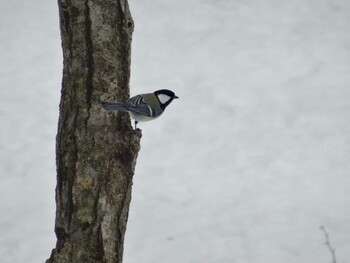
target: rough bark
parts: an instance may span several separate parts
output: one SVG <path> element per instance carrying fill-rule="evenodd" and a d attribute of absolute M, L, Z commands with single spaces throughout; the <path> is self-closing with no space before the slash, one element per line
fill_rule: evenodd
<path fill-rule="evenodd" d="M 46 263 L 115 262 L 122 262 L 124 234 L 125 233 L 131 194 L 132 180 L 137 156 L 140 146 L 140 134 L 136 134 L 131 127 L 129 116 L 124 113 L 108 113 L 102 109 L 100 101 L 106 99 L 124 101 L 129 98 L 130 54 L 133 23 L 129 10 L 127 0 L 58 0 L 63 54 L 64 59 L 62 89 L 56 147 L 57 177 L 56 196 L 56 212 L 55 231 L 58 243 Z"/>

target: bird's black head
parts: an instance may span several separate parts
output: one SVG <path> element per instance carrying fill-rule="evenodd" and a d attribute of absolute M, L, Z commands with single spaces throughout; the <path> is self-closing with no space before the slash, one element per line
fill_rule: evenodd
<path fill-rule="evenodd" d="M 171 91 L 166 89 L 161 89 L 163 90 L 158 90 L 154 92 L 160 104 L 162 109 L 164 110 L 173 100 L 174 99 L 178 99 L 179 97 L 175 95 L 175 93 Z"/>

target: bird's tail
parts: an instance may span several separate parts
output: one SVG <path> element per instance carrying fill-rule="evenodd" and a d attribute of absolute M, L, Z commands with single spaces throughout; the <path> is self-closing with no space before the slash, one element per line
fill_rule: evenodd
<path fill-rule="evenodd" d="M 101 103 L 103 108 L 106 110 L 111 111 L 122 111 L 126 112 L 128 111 L 125 106 L 124 103 L 113 102 L 103 101 Z"/>

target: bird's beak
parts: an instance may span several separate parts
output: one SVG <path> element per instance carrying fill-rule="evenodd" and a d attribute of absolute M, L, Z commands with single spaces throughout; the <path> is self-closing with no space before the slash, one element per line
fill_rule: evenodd
<path fill-rule="evenodd" d="M 175 95 L 174 98 L 174 99 L 178 99 L 179 97 Z"/>

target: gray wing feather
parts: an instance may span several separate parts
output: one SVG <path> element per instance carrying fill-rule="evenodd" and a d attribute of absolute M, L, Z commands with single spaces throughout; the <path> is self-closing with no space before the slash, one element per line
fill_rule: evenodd
<path fill-rule="evenodd" d="M 147 104 L 144 102 L 144 98 L 142 95 L 138 95 L 129 99 L 125 105 L 128 111 L 145 116 L 151 117 L 153 116 L 153 112 L 151 107 Z"/>

